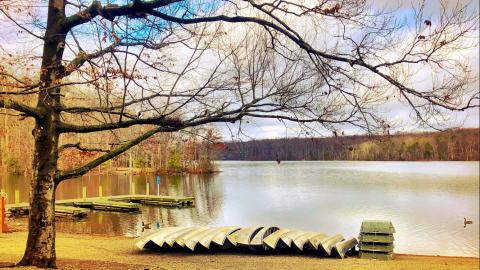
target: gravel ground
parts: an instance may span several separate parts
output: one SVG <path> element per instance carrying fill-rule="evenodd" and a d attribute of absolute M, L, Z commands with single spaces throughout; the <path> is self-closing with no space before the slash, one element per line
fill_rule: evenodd
<path fill-rule="evenodd" d="M 237 253 L 198 254 L 178 253 L 156 253 L 138 250 L 134 245 L 134 239 L 125 237 L 111 237 L 91 235 L 65 234 L 60 233 L 57 236 L 57 245 L 58 269 L 143 269 L 155 270 L 166 269 L 170 270 L 179 269 L 193 270 L 198 269 L 270 269 L 274 270 L 293 269 L 301 270 L 306 269 L 356 270 L 373 269 L 411 270 L 434 269 L 480 269 L 480 258 L 443 257 L 435 256 L 397 255 L 394 261 L 363 260 L 358 258 L 336 259 L 330 259 L 300 255 L 256 255 Z M 18 261 L 22 256 L 26 241 L 27 232 L 21 231 L 7 234 L 0 234 L 0 268 Z M 37 269 L 29 267 L 18 267 L 17 269 Z"/>

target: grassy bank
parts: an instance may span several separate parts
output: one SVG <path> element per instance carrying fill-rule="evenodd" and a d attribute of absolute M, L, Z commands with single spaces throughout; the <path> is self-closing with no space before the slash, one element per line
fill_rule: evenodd
<path fill-rule="evenodd" d="M 138 250 L 134 245 L 133 238 L 123 237 L 111 237 L 88 235 L 65 234 L 59 233 L 57 239 L 57 252 L 59 269 L 179 269 L 187 269 L 191 270 L 198 269 L 280 269 L 319 269 L 346 270 L 357 269 L 361 270 L 368 269 L 404 269 L 408 270 L 437 269 L 479 269 L 479 258 L 470 258 L 427 256 L 399 255 L 392 261 L 363 260 L 355 258 L 349 258 L 342 260 L 321 258 L 310 256 L 288 255 L 254 255 L 238 253 L 206 254 L 171 253 L 155 253 Z M 27 233 L 22 231 L 8 234 L 0 234 L 0 262 L 4 265 L 18 261 L 22 256 L 26 241 Z M 18 269 L 35 269 L 23 267 Z"/>

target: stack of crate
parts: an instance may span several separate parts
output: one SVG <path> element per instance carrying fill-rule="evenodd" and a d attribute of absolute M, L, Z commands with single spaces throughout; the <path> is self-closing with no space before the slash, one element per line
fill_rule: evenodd
<path fill-rule="evenodd" d="M 373 259 L 385 260 L 389 260 L 393 259 L 394 241 L 394 236 L 395 230 L 393 226 L 391 221 L 373 220 L 364 220 L 362 223 L 359 238 L 359 242 L 360 258 Z"/>

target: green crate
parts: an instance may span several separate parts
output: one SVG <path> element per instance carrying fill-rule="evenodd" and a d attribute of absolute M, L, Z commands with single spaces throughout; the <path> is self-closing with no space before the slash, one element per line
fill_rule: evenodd
<path fill-rule="evenodd" d="M 379 220 L 365 220 L 362 222 L 361 229 L 361 233 L 367 233 L 372 234 L 370 233 L 379 234 L 391 234 L 395 233 L 395 230 L 391 221 Z"/>
<path fill-rule="evenodd" d="M 360 251 L 359 255 L 361 259 L 369 259 L 388 260 L 392 260 L 394 256 L 393 253 L 386 253 L 372 252 Z"/>
<path fill-rule="evenodd" d="M 363 242 L 358 245 L 360 251 L 364 251 L 381 252 L 393 252 L 394 248 L 394 245 L 392 244 L 387 244 L 371 243 L 367 243 Z"/>
<path fill-rule="evenodd" d="M 379 243 L 392 243 L 394 242 L 394 238 L 393 235 L 389 234 L 367 234 L 361 233 L 359 236 L 359 242 Z"/>

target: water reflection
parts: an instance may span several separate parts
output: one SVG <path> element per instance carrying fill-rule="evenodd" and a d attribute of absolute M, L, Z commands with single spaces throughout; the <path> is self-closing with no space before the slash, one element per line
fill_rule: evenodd
<path fill-rule="evenodd" d="M 220 162 L 221 173 L 208 176 L 185 175 L 181 176 L 163 176 L 158 188 L 153 176 L 115 174 L 85 177 L 62 183 L 56 193 L 58 199 L 81 198 L 84 185 L 89 197 L 98 196 L 98 186 L 102 186 L 104 196 L 134 193 L 145 194 L 148 190 L 150 194 L 195 196 L 196 207 L 188 208 L 142 207 L 141 213 L 125 214 L 92 211 L 87 220 L 79 222 L 57 222 L 58 231 L 114 235 L 138 236 L 142 234 L 142 222 L 151 223 L 151 227 L 179 226 L 204 225 L 218 226 L 235 225 L 240 226 L 269 225 L 342 234 L 346 237 L 357 236 L 362 219 L 387 219 L 392 221 L 397 229 L 395 251 L 402 253 L 466 256 L 479 256 L 479 162 L 358 162 L 337 161 L 333 162 L 283 162 L 279 165 L 274 162 Z M 20 200 L 27 201 L 27 181 L 21 177 L 0 177 L 0 186 L 12 195 L 16 189 L 20 191 Z M 463 217 L 473 219 L 473 225 L 463 228 Z M 13 196 L 9 196 L 8 201 L 13 202 Z"/>
<path fill-rule="evenodd" d="M 108 175 L 86 177 L 72 181 L 67 181 L 59 185 L 57 192 L 57 199 L 81 198 L 82 186 L 87 186 L 87 196 L 98 196 L 98 186 L 101 185 L 103 189 L 103 196 L 131 194 L 147 194 L 147 188 L 149 194 L 155 194 L 175 196 L 192 196 L 196 198 L 195 207 L 184 208 L 168 207 L 154 207 L 142 206 L 141 212 L 129 214 L 93 211 L 87 221 L 81 222 L 57 222 L 57 231 L 115 235 L 137 236 L 142 234 L 142 222 L 153 227 L 205 225 L 214 220 L 221 207 L 221 199 L 219 195 L 222 189 L 221 183 L 212 176 L 183 175 L 169 176 L 162 176 L 159 186 L 155 183 L 155 175 L 135 175 L 113 174 Z"/>
<path fill-rule="evenodd" d="M 62 182 L 58 187 L 56 193 L 56 200 L 82 198 L 82 188 L 86 187 L 88 197 L 99 197 L 99 186 L 102 187 L 103 196 L 133 194 L 147 194 L 147 189 L 150 194 L 155 194 L 175 196 L 192 196 L 196 198 L 195 207 L 182 208 L 170 207 L 154 207 L 142 206 L 140 213 L 119 213 L 96 211 L 91 211 L 88 219 L 80 221 L 57 221 L 57 232 L 68 232 L 94 234 L 135 236 L 142 234 L 142 223 L 151 224 L 151 228 L 171 226 L 205 225 L 215 219 L 221 208 L 222 202 L 221 193 L 222 189 L 221 182 L 216 180 L 212 175 L 188 175 L 162 176 L 159 185 L 155 184 L 155 175 L 107 174 L 109 175 L 91 175 L 68 181 Z M 7 203 L 14 203 L 14 193 L 16 189 L 20 192 L 20 202 L 28 202 L 28 181 L 24 177 L 16 176 L 0 177 L 0 186 L 8 193 Z"/>

